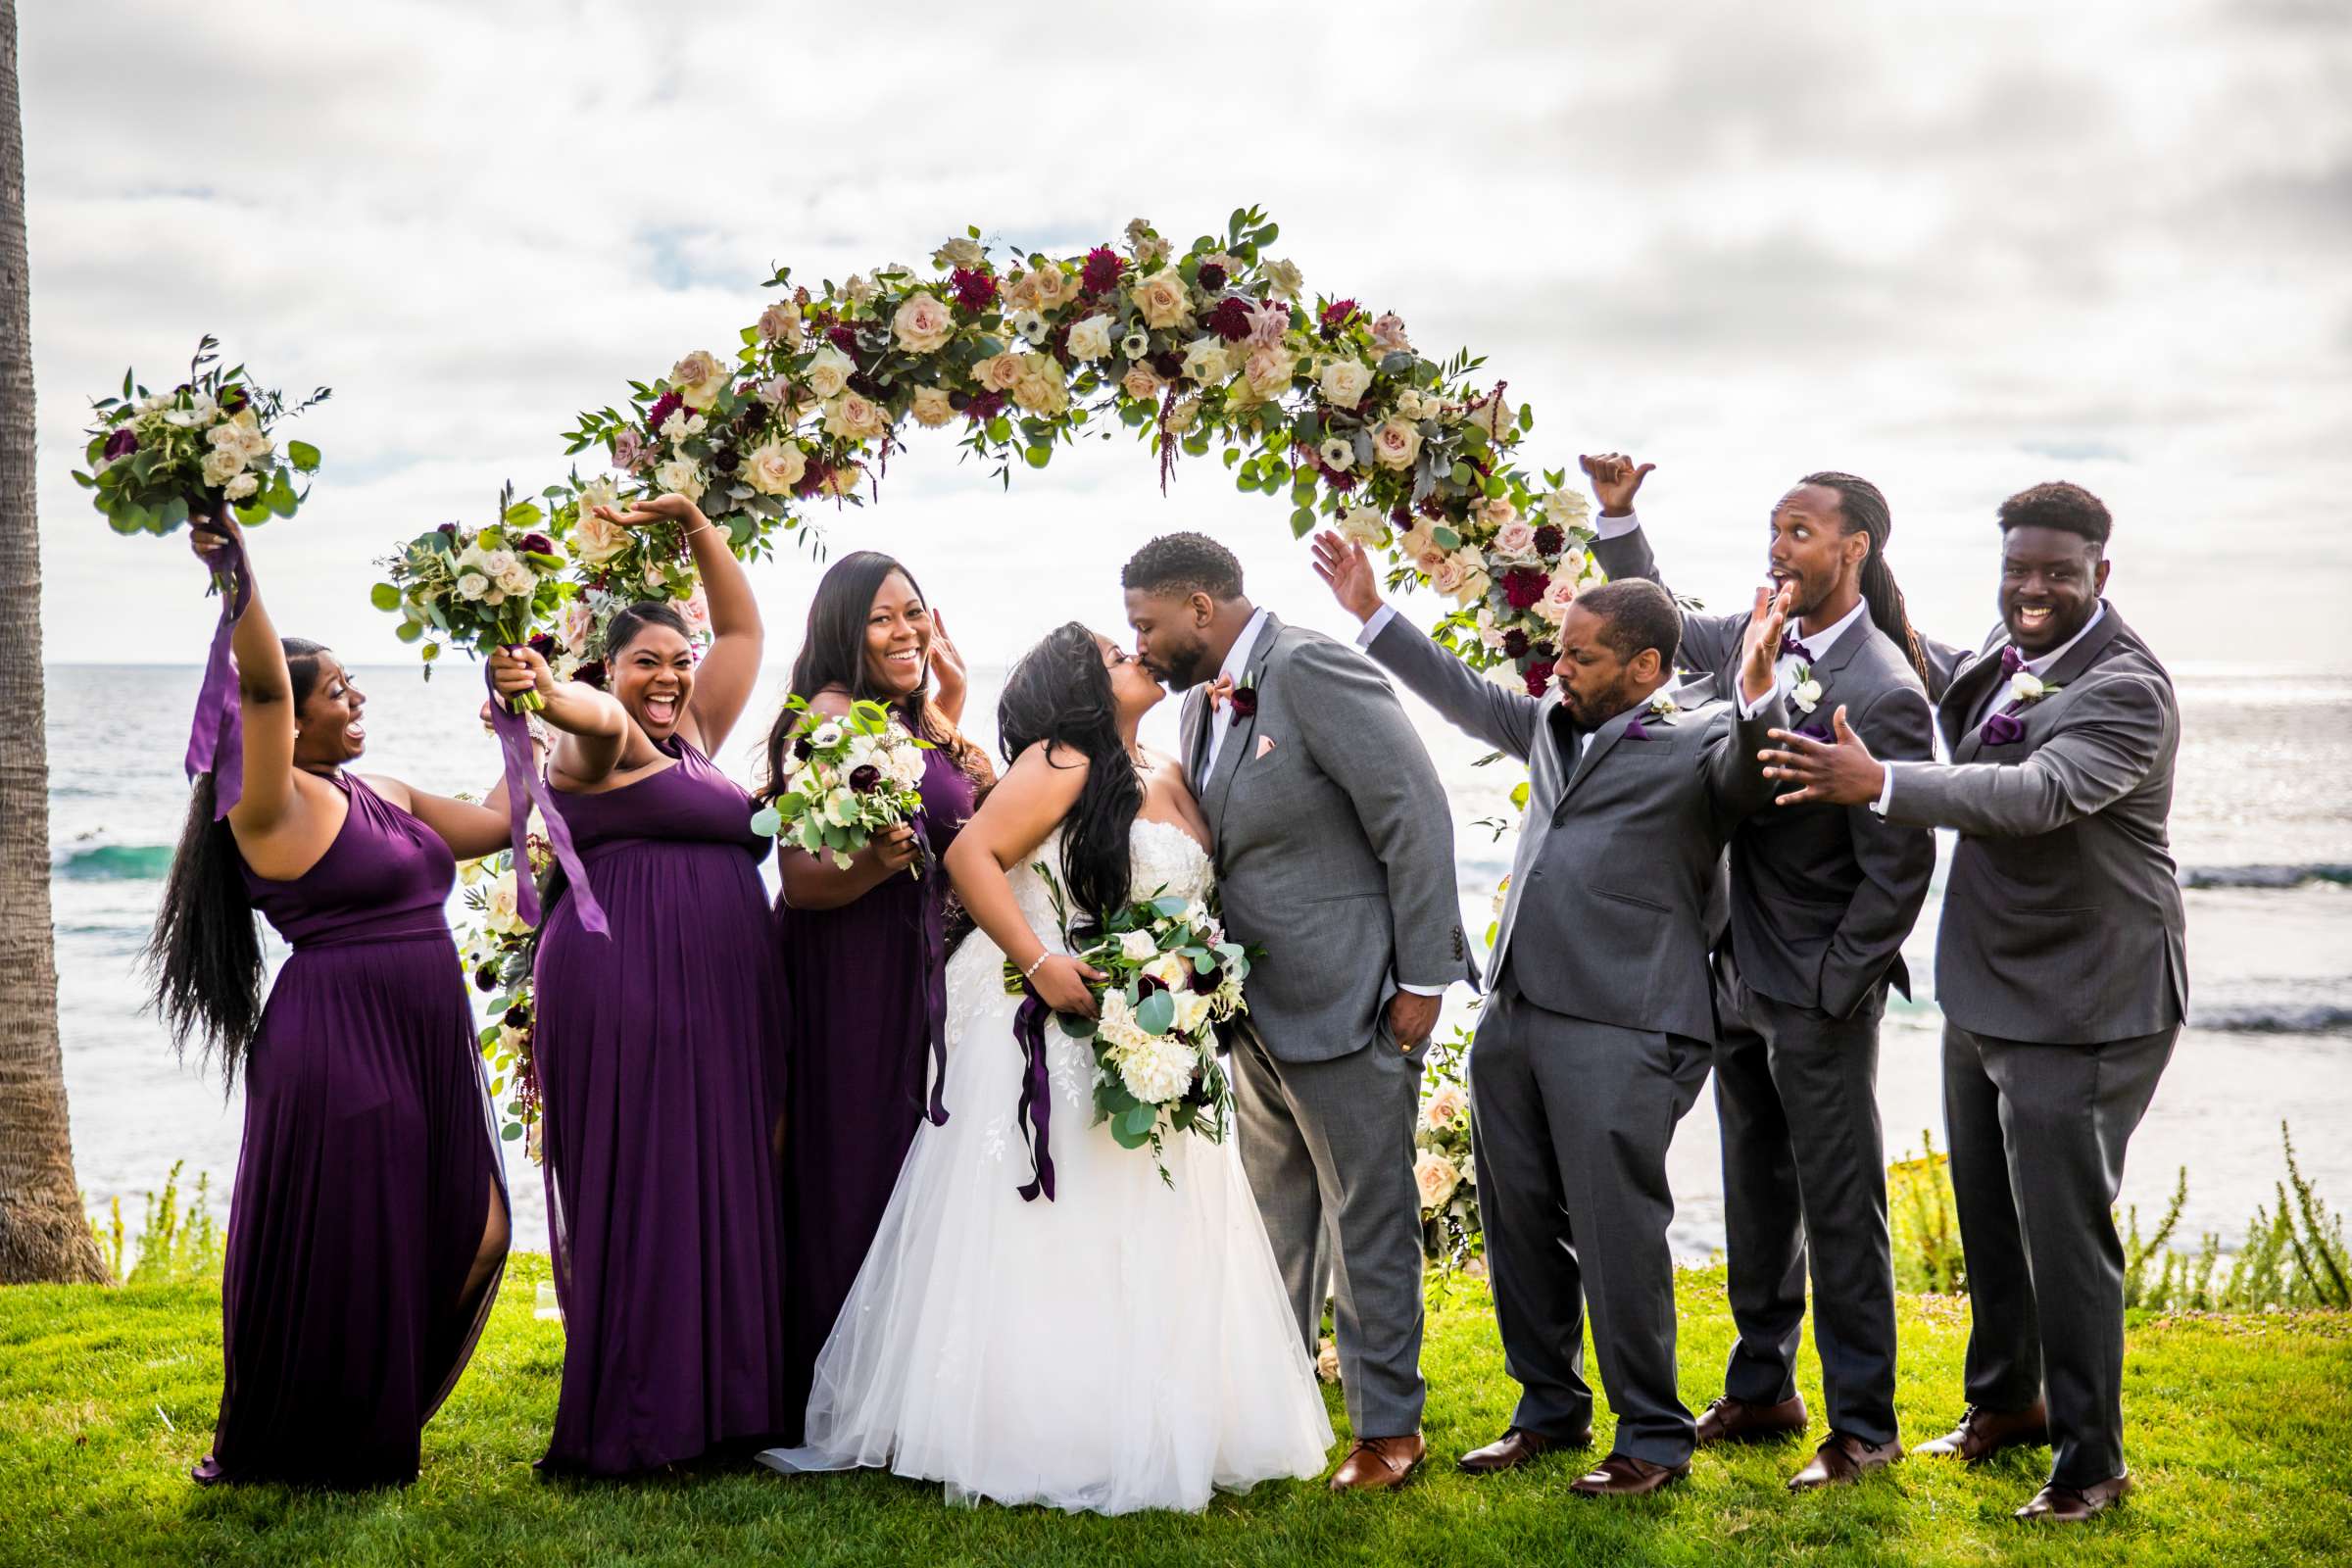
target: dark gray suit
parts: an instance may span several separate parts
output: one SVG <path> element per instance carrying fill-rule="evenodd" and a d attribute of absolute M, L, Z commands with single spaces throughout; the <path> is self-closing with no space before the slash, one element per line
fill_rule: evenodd
<path fill-rule="evenodd" d="M 1726 1200 L 1728 1291 L 1738 1331 L 1724 1383 L 1730 1396 L 1769 1405 L 1794 1396 L 1810 1255 L 1815 1323 L 1830 1428 L 1880 1446 L 1895 1440 L 1896 1330 L 1882 1130 L 1876 1095 L 1880 1022 L 1888 986 L 1911 994 L 1900 951 L 1926 899 L 1936 853 L 1929 831 L 1890 824 L 1865 807 L 1805 806 L 1762 811 L 1740 826 L 1730 845 L 1729 926 L 1718 956 L 1723 1029 L 1714 1056 Z M 1838 706 L 1875 757 L 1923 761 L 1933 757 L 1930 702 L 1901 649 L 1864 613 L 1809 668 L 1825 689 L 1811 713 L 1789 711 L 1800 727 L 1827 736 Z M 1711 615 L 1685 612 L 1681 663 L 1733 681 L 1750 612 Z M 1610 576 L 1662 579 L 1642 529 L 1592 544 L 1592 556 Z"/>
<path fill-rule="evenodd" d="M 1674 1127 L 1703 1085 L 1714 1031 L 1706 911 L 1723 847 L 1735 823 L 1769 798 L 1753 754 L 1784 710 L 1776 698 L 1742 725 L 1703 681 L 1672 693 L 1683 710 L 1666 717 L 1640 707 L 1584 733 L 1569 720 L 1556 686 L 1540 701 L 1484 680 L 1397 616 L 1371 642 L 1371 654 L 1457 727 L 1528 762 L 1531 791 L 1469 1067 L 1478 1189 L 1507 1370 L 1524 1388 L 1512 1426 L 1569 1440 L 1591 1424 L 1592 1395 L 1583 1376 L 1584 1306 L 1590 1301 L 1603 1385 L 1618 1421 L 1614 1450 L 1670 1467 L 1688 1460 L 1695 1425 L 1676 1392 L 1674 1272 L 1666 1234 L 1674 1211 L 1664 1165 Z"/>
<path fill-rule="evenodd" d="M 1998 655 L 2009 638 L 1998 628 L 1977 654 L 1933 644 L 1938 721 L 1954 761 L 1898 767 L 1891 787 L 1888 819 L 1960 831 L 1941 916 L 1936 967 L 1938 1001 L 1945 1015 L 1944 1081 L 1948 1138 L 1973 1311 L 1965 1383 L 1971 1404 L 2020 1410 L 2046 1391 L 2053 1447 L 2052 1481 L 2079 1488 L 2122 1474 L 2123 1257 L 2112 1218 L 2127 1148 L 2174 1047 L 2186 1005 L 2184 916 L 2167 831 L 2180 721 L 2169 675 L 2110 605 L 2099 621 L 2042 678 L 2057 690 L 2013 711 L 2025 733 L 2013 744 L 1986 745 L 1984 719 L 2008 705 Z"/>
<path fill-rule="evenodd" d="M 1324 1270 L 1316 1256 L 1327 1232 L 1336 1240 L 1333 1279 L 1336 1333 L 1349 1421 L 1358 1439 L 1417 1432 L 1425 1395 L 1417 1361 L 1423 1327 L 1421 1234 L 1412 1139 L 1426 1044 L 1407 1054 L 1389 1036 L 1384 1005 L 1399 984 L 1438 987 L 1477 977 L 1460 923 L 1449 807 L 1431 760 L 1391 687 L 1356 650 L 1268 615 L 1243 678 L 1256 694 L 1253 715 L 1229 707 L 1211 712 L 1199 689 L 1188 696 L 1181 725 L 1187 767 L 1214 837 L 1224 925 L 1235 940 L 1266 950 L 1248 982 L 1248 1028 L 1237 1031 L 1232 1054 L 1240 1152 L 1311 1354 L 1321 1319 Z M 1204 777 L 1209 723 L 1230 726 Z"/>

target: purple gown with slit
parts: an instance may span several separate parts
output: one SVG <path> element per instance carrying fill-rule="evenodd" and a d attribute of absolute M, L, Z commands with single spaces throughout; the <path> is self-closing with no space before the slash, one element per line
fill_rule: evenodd
<path fill-rule="evenodd" d="M 930 1083 L 930 1007 L 945 1004 L 944 915 L 950 885 L 939 859 L 974 809 L 975 787 L 943 747 L 925 753 L 925 837 L 935 856 L 922 880 L 896 874 L 851 904 L 831 909 L 793 909 L 779 895 L 773 917 L 789 1003 L 785 1040 L 792 1094 L 787 1103 L 785 1224 L 787 1268 L 793 1287 L 785 1309 L 789 1330 L 791 1422 L 785 1444 L 798 1445 L 815 1362 L 875 1235 L 925 1109 Z"/>
<path fill-rule="evenodd" d="M 798 1422 L 787 1417 L 774 1110 L 781 1089 L 779 982 L 766 938 L 766 894 L 757 870 L 770 841 L 751 830 L 751 799 L 690 744 L 676 738 L 662 746 L 675 764 L 608 792 L 554 794 L 610 926 L 609 937 L 584 930 L 567 893 L 547 913 L 536 962 L 534 1055 L 544 1116 L 543 1149 L 552 1240 L 566 1340 L 555 1431 L 541 1466 L 555 1472 L 616 1476 L 693 1458 L 716 1447 L 770 1439 Z"/>
<path fill-rule="evenodd" d="M 497 1137 L 466 990 L 443 907 L 456 871 L 450 850 L 423 822 L 346 774 L 347 817 L 323 857 L 299 878 L 275 882 L 241 866 L 251 901 L 294 949 L 275 977 L 245 1065 L 245 1115 L 223 1267 L 224 1379 L 213 1452 L 194 1472 L 199 1481 L 270 1481 L 346 1488 L 407 1483 L 417 1474 L 420 1430 L 459 1379 L 496 1294 L 498 1275 L 469 1298 L 464 1290 L 479 1251 L 493 1195 L 505 1205 Z"/>

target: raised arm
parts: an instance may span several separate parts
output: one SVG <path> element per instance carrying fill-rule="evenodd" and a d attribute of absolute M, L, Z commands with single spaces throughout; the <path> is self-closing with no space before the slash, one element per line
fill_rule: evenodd
<path fill-rule="evenodd" d="M 1792 607 L 1793 588 L 1785 585 L 1776 593 L 1760 585 L 1742 630 L 1739 685 L 1732 710 L 1717 720 L 1723 733 L 1712 740 L 1704 760 L 1709 794 L 1723 834 L 1769 804 L 1772 792 L 1759 757 L 1772 728 L 1786 722 L 1786 710 L 1778 692 L 1776 663 L 1782 632 Z"/>
<path fill-rule="evenodd" d="M 616 699 L 581 682 L 558 682 L 542 657 L 527 647 L 493 651 L 488 662 L 494 688 L 500 698 L 509 698 L 526 690 L 536 690 L 545 704 L 540 715 L 558 734 L 548 762 L 551 776 L 566 780 L 573 789 L 592 788 L 610 775 L 622 760 L 633 725 Z"/>
<path fill-rule="evenodd" d="M 1533 745 L 1540 702 L 1524 694 L 1506 691 L 1484 679 L 1406 622 L 1382 601 L 1368 557 L 1361 546 L 1326 530 L 1313 539 L 1314 567 L 1342 606 L 1367 626 L 1366 652 L 1459 729 L 1525 761 Z"/>
<path fill-rule="evenodd" d="M 1100 972 L 1054 949 L 1053 944 L 1033 930 L 1021 913 L 1005 872 L 1033 856 L 1075 805 L 1090 770 L 1087 758 L 1041 742 L 1026 749 L 990 792 L 945 855 L 946 867 L 960 900 L 978 926 L 1025 976 L 1041 998 L 1057 1012 L 1094 1016 L 1098 1008 L 1086 982 L 1103 978 Z"/>
<path fill-rule="evenodd" d="M 291 676 L 279 637 L 266 608 L 248 555 L 245 574 L 250 596 L 230 638 L 237 672 L 244 792 L 227 816 L 241 842 L 253 842 L 287 825 L 286 818 L 301 811 L 304 802 L 295 780 L 293 761 L 298 715 L 294 708 Z M 198 559 L 217 570 L 227 569 L 232 546 L 217 534 L 195 531 L 190 542 Z M 220 525 L 232 536 L 241 536 L 241 530 L 225 507 Z"/>
<path fill-rule="evenodd" d="M 763 626 L 745 568 L 729 549 L 726 536 L 685 496 L 673 493 L 645 501 L 624 513 L 609 507 L 597 507 L 596 514 L 623 526 L 640 527 L 662 520 L 679 524 L 698 572 L 710 619 L 713 641 L 696 668 L 693 694 L 680 729 L 692 725 L 691 739 L 706 756 L 715 756 L 730 734 L 756 685 L 763 653 Z"/>
<path fill-rule="evenodd" d="M 1636 463 L 1621 453 L 1579 457 L 1599 507 L 1594 525 L 1597 536 L 1591 547 L 1592 557 L 1611 580 L 1644 578 L 1668 589 L 1633 502 L 1642 480 L 1656 465 Z M 1712 675 L 1725 667 L 1740 645 L 1742 616 L 1704 614 L 1682 609 L 1682 641 L 1676 662 L 1688 669 Z"/>
<path fill-rule="evenodd" d="M 367 781 L 381 795 L 416 815 L 448 846 L 453 856 L 461 861 L 487 857 L 511 846 L 508 785 L 503 771 L 478 803 L 433 793 L 392 778 L 369 776 Z M 545 746 L 535 729 L 532 737 L 533 765 L 544 765 Z"/>

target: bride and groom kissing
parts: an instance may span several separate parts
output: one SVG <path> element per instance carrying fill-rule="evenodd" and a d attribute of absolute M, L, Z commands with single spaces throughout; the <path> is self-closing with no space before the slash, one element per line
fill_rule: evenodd
<path fill-rule="evenodd" d="M 1333 1491 L 1393 1489 L 1422 1461 L 1422 1252 L 1412 1139 L 1423 1060 L 1446 988 L 1480 978 L 1459 915 L 1448 801 L 1378 660 L 1458 722 L 1526 758 L 1543 724 L 1592 734 L 1574 782 L 1534 767 L 1544 813 L 1628 728 L 1613 702 L 1669 679 L 1675 611 L 1654 584 L 1619 584 L 1588 594 L 1580 693 L 1508 697 L 1384 613 L 1355 650 L 1250 605 L 1236 557 L 1202 534 L 1155 538 L 1122 572 L 1134 656 L 1074 621 L 1053 632 L 1012 668 L 999 710 L 1001 747 L 1010 765 L 948 851 L 946 866 L 978 930 L 948 964 L 946 1120 L 917 1134 L 871 1250 L 817 1361 L 803 1446 L 761 1455 L 785 1472 L 877 1466 L 944 1484 L 951 1497 L 1114 1512 L 1205 1506 L 1212 1491 L 1321 1474 L 1333 1440 L 1311 1362 L 1328 1279 L 1352 1446 L 1329 1481 Z M 1672 1126 L 1697 1090 L 1690 1063 L 1651 1062 L 1647 1044 L 1679 1045 L 1677 1019 L 1589 1025 L 1561 1055 L 1578 1091 L 1530 1086 L 1544 1103 L 1589 1099 L 1591 1125 L 1542 1148 L 1512 1136 L 1510 1114 L 1480 1147 L 1480 1186 L 1518 1184 L 1524 1211 L 1551 1214 L 1556 1251 L 1520 1275 L 1493 1257 L 1509 1369 L 1536 1398 L 1582 1396 L 1582 1305 L 1591 1295 L 1602 1366 L 1621 1415 L 1618 1448 L 1579 1491 L 1647 1491 L 1667 1466 L 1644 1459 L 1646 1396 L 1673 1402 L 1673 1315 L 1660 1134 L 1654 1183 L 1622 1124 Z M 1062 1125 L 1054 1201 L 1025 1201 L 1018 1114 L 1024 1070 L 1003 970 L 1015 968 L 1055 1011 L 1091 1015 L 1090 979 L 1056 914 L 1056 879 L 1082 924 L 1147 896 L 1221 897 L 1227 934 L 1262 949 L 1228 1054 L 1239 1125 L 1233 1142 L 1170 1139 L 1166 1180 L 1091 1120 L 1094 1058 L 1086 1043 L 1050 1029 L 1048 1076 Z M 1781 711 L 1770 697 L 1740 718 L 1695 692 L 1688 713 L 1662 698 L 1647 713 L 1655 764 L 1607 791 L 1608 832 L 1626 833 L 1648 922 L 1615 922 L 1642 946 L 1634 977 L 1696 918 L 1720 845 L 1711 824 L 1762 797 L 1754 748 Z M 1575 906 L 1582 887 L 1530 895 L 1523 876 L 1503 916 L 1495 1005 L 1507 1008 L 1607 963 L 1611 937 Z M 1136 734 L 1165 686 L 1187 692 L 1175 759 L 1141 750 Z M 1369 590 L 1370 566 L 1325 540 L 1317 564 L 1336 590 Z M 1753 638 L 1768 678 L 1784 606 L 1759 607 Z M 1673 922 L 1656 899 L 1693 905 Z"/>

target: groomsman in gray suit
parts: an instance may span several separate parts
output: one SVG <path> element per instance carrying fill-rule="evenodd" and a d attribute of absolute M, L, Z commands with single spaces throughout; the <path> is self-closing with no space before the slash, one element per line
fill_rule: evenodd
<path fill-rule="evenodd" d="M 1892 824 L 1864 807 L 1808 806 L 1758 814 L 1740 826 L 1731 843 L 1729 923 L 1716 957 L 1723 1030 L 1713 1056 L 1726 1200 L 1728 1290 L 1738 1331 L 1720 1397 L 1699 1417 L 1698 1442 L 1744 1441 L 1804 1432 L 1808 1417 L 1794 1379 L 1809 1269 L 1829 1429 L 1812 1460 L 1789 1480 L 1791 1491 L 1852 1481 L 1902 1456 L 1895 1412 L 1896 1326 L 1882 1130 L 1876 1094 L 1880 1024 L 1889 987 L 1911 994 L 1900 950 L 1925 901 L 1936 855 L 1929 830 Z M 1829 737 L 1828 714 L 1841 706 L 1876 757 L 1925 761 L 1934 756 L 1924 654 L 1885 560 L 1891 513 L 1878 487 L 1847 473 L 1807 474 L 1772 511 L 1768 575 L 1795 588 L 1794 618 L 1777 661 L 1779 687 L 1802 732 Z M 1632 503 L 1650 466 L 1615 454 L 1582 460 L 1600 506 L 1592 556 L 1611 577 L 1662 580 Z M 1682 663 L 1733 680 L 1748 614 L 1712 615 L 1684 612 Z"/>
<path fill-rule="evenodd" d="M 1139 659 L 1171 689 L 1188 690 L 1180 733 L 1192 785 L 1211 828 L 1226 930 L 1267 952 L 1248 981 L 1248 1016 L 1231 1049 L 1240 1152 L 1311 1355 L 1321 1316 L 1327 1236 L 1343 1389 L 1355 1443 L 1330 1481 L 1333 1491 L 1388 1489 L 1399 1484 L 1421 1460 L 1423 1294 L 1419 1193 L 1412 1172 L 1421 1069 L 1446 987 L 1478 978 L 1460 922 L 1449 807 L 1431 760 L 1391 687 L 1359 653 L 1309 629 L 1291 627 L 1246 599 L 1239 560 L 1206 535 L 1181 532 L 1150 541 L 1121 574 Z"/>
<path fill-rule="evenodd" d="M 1977 1460 L 2015 1444 L 2053 1442 L 2050 1480 L 2018 1517 L 2072 1522 L 2094 1517 L 2131 1490 L 2122 1446 L 2123 1255 L 2112 1218 L 2128 1147 L 2173 1050 L 2186 1008 L 2185 921 L 2167 831 L 2180 718 L 2166 669 L 2103 596 L 2112 518 L 2096 497 L 2073 483 L 2039 484 L 2002 503 L 2001 622 L 1978 652 L 1929 647 L 1949 764 L 1880 761 L 1838 711 L 1830 743 L 1777 731 L 1766 772 L 1791 785 L 1781 801 L 1868 805 L 1891 822 L 1959 830 L 1938 937 L 1936 989 L 1945 1017 L 1943 1093 L 1972 1308 L 1965 1414 L 1956 1430 L 1917 1450 Z"/>
<path fill-rule="evenodd" d="M 1677 1393 L 1674 1269 L 1666 1233 L 1674 1211 L 1664 1164 L 1673 1129 L 1703 1084 L 1717 1025 L 1709 981 L 1707 906 L 1731 828 L 1769 798 L 1755 756 L 1770 726 L 1784 717 L 1773 666 L 1792 592 L 1759 593 L 1741 669 L 1741 710 L 1715 698 L 1710 683 L 1672 684 L 1680 622 L 1671 597 L 1644 580 L 1604 584 L 1577 598 L 1559 629 L 1556 676 L 1540 699 L 1486 681 L 1385 606 L 1364 550 L 1328 532 L 1315 539 L 1316 565 L 1342 605 L 1363 621 L 1367 651 L 1456 726 L 1529 763 L 1531 792 L 1490 968 L 1490 991 L 1469 1058 L 1477 1181 L 1506 1368 L 1524 1392 L 1506 1434 L 1459 1461 L 1474 1473 L 1512 1469 L 1550 1449 L 1591 1444 L 1592 1393 L 1583 1376 L 1584 1312 L 1589 1302 L 1602 1382 L 1618 1423 L 1612 1452 L 1571 1489 L 1588 1495 L 1647 1494 L 1689 1472 L 1695 1424 Z"/>

